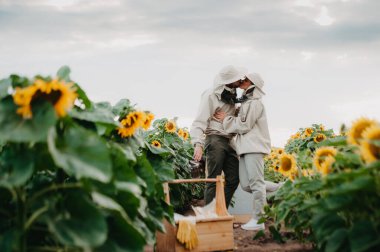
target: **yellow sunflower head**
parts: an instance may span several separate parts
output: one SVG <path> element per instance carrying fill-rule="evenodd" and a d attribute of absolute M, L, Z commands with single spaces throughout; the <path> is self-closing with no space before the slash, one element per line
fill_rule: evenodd
<path fill-rule="evenodd" d="M 151 145 L 157 148 L 161 148 L 161 143 L 159 141 L 155 140 L 153 141 L 152 141 Z"/>
<path fill-rule="evenodd" d="M 337 150 L 335 148 L 331 147 L 321 147 L 316 150 L 313 160 L 315 166 L 317 170 L 323 174 L 327 174 L 326 172 L 330 170 L 332 163 L 336 160 L 328 157 L 333 157 L 337 154 Z M 325 163 L 328 161 L 329 161 L 329 163 Z"/>
<path fill-rule="evenodd" d="M 50 102 L 53 105 L 57 115 L 61 117 L 65 116 L 68 110 L 72 108 L 77 97 L 76 90 L 73 83 L 68 83 L 55 79 L 49 82 L 39 79 L 37 79 L 32 85 L 21 89 L 17 87 L 13 97 L 15 104 L 19 106 L 17 113 L 21 115 L 25 118 L 32 118 L 32 104 L 33 102 L 41 100 Z"/>
<path fill-rule="evenodd" d="M 144 130 L 148 130 L 150 128 L 151 124 L 154 119 L 154 115 L 151 113 L 146 113 L 145 116 L 144 121 L 142 123 L 142 128 L 144 128 Z"/>
<path fill-rule="evenodd" d="M 123 138 L 132 136 L 135 132 L 141 125 L 144 118 L 144 114 L 142 112 L 136 111 L 132 111 L 134 112 L 130 112 L 122 121 L 121 119 L 121 123 L 123 127 L 119 128 L 118 127 L 118 132 Z"/>
<path fill-rule="evenodd" d="M 276 159 L 277 158 L 277 154 L 278 153 L 274 152 L 270 154 L 270 158 L 272 159 Z"/>
<path fill-rule="evenodd" d="M 181 137 L 183 137 L 184 131 L 181 127 L 179 130 L 178 128 L 177 134 Z"/>
<path fill-rule="evenodd" d="M 278 155 L 282 155 L 284 153 L 284 149 L 280 148 L 279 147 L 276 151 L 276 152 Z"/>
<path fill-rule="evenodd" d="M 324 176 L 330 173 L 331 173 L 332 169 L 332 166 L 335 161 L 335 158 L 332 156 L 327 156 L 322 164 L 320 169 L 319 172 Z"/>
<path fill-rule="evenodd" d="M 321 125 L 320 123 L 319 128 L 321 131 L 325 131 L 325 127 L 322 123 Z"/>
<path fill-rule="evenodd" d="M 296 160 L 294 156 L 290 154 L 285 153 L 281 155 L 279 159 L 280 161 L 279 172 L 285 176 L 289 177 L 291 173 L 297 171 Z"/>
<path fill-rule="evenodd" d="M 309 137 L 311 136 L 314 131 L 314 129 L 312 128 L 306 128 L 304 132 L 304 136 Z"/>
<path fill-rule="evenodd" d="M 366 129 L 377 124 L 378 123 L 374 120 L 371 120 L 367 118 L 362 117 L 353 122 L 352 126 L 348 132 L 347 133 L 347 142 L 354 145 L 359 145 L 361 140 L 363 136 L 362 135 Z"/>
<path fill-rule="evenodd" d="M 363 138 L 363 139 L 360 146 L 361 154 L 366 163 L 370 163 L 376 161 L 380 159 L 380 145 L 379 147 L 380 139 L 380 127 L 379 125 L 375 125 L 371 127 L 366 129 L 364 133 L 362 134 Z"/>
<path fill-rule="evenodd" d="M 314 142 L 319 143 L 325 140 L 326 138 L 327 137 L 323 134 L 319 134 L 314 137 Z"/>
<path fill-rule="evenodd" d="M 185 130 L 184 129 L 183 135 L 183 139 L 186 140 L 189 138 L 189 132 Z"/>
<path fill-rule="evenodd" d="M 176 131 L 176 127 L 177 129 L 175 122 L 171 120 L 170 119 L 167 123 L 166 121 L 165 128 L 166 132 L 171 133 L 177 132 Z"/>

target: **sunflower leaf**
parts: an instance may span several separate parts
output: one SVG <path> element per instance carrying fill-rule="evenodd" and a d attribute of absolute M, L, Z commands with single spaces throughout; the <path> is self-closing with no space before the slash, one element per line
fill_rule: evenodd
<path fill-rule="evenodd" d="M 64 212 L 50 212 L 46 219 L 49 229 L 58 239 L 63 244 L 71 246 L 76 246 L 85 248 L 98 246 L 103 244 L 107 237 L 108 228 L 107 227 L 107 223 L 102 213 L 83 193 L 76 192 L 74 193 L 69 193 L 62 204 L 65 207 Z"/>
<path fill-rule="evenodd" d="M 34 169 L 33 154 L 25 148 L 20 145 L 21 150 L 23 153 L 23 157 L 20 159 L 18 155 L 20 150 L 13 148 L 14 144 L 3 149 L 0 154 L 0 186 L 5 186 L 9 187 L 16 186 L 20 186 L 24 184 L 32 176 Z"/>
<path fill-rule="evenodd" d="M 92 103 L 91 101 L 88 97 L 84 90 L 83 90 L 79 84 L 75 83 L 74 84 L 75 89 L 76 87 L 76 92 L 78 96 L 78 98 L 84 105 L 86 109 L 90 109 L 92 107 Z"/>
<path fill-rule="evenodd" d="M 6 97 L 8 94 L 8 90 L 10 86 L 11 88 L 12 83 L 10 78 L 6 78 L 8 79 L 4 79 L 0 80 L 0 99 Z"/>
<path fill-rule="evenodd" d="M 8 96 L 0 101 L 0 141 L 25 142 L 45 142 L 47 138 L 47 133 L 50 128 L 55 125 L 57 118 L 56 114 L 53 108 L 50 103 L 44 102 L 40 102 L 33 105 L 32 112 L 33 116 L 29 119 L 25 119 L 16 113 L 17 106 L 15 105 L 11 96 Z"/>
<path fill-rule="evenodd" d="M 60 80 L 63 80 L 67 82 L 70 81 L 70 73 L 71 71 L 69 67 L 67 66 L 62 66 L 62 68 L 61 66 L 57 72 L 57 76 L 58 76 Z"/>
<path fill-rule="evenodd" d="M 58 135 L 54 128 L 50 130 L 48 138 L 48 148 L 56 164 L 64 169 L 68 174 L 73 175 L 78 179 L 83 178 L 91 178 L 103 182 L 109 182 L 112 176 L 111 161 L 108 149 L 105 142 L 94 132 L 84 129 L 75 125 L 67 127 L 62 135 Z"/>

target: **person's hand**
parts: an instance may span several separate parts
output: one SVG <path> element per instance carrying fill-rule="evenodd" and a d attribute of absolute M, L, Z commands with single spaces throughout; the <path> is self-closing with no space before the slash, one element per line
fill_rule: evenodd
<path fill-rule="evenodd" d="M 194 153 L 193 157 L 195 161 L 200 161 L 202 157 L 203 153 L 203 147 L 200 145 L 198 144 L 195 146 Z"/>
<path fill-rule="evenodd" d="M 227 116 L 225 112 L 222 110 L 218 110 L 220 111 L 216 111 L 213 116 L 215 118 L 219 121 L 223 121 L 226 116 Z"/>

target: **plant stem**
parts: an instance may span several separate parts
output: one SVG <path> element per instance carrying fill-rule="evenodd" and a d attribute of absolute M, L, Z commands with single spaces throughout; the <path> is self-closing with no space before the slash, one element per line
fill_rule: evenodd
<path fill-rule="evenodd" d="M 26 222 L 24 227 L 24 231 L 26 232 L 37 218 L 49 209 L 48 206 L 45 205 L 45 206 L 41 208 L 34 212 Z"/>
<path fill-rule="evenodd" d="M 18 228 L 21 233 L 21 235 L 19 239 L 19 251 L 21 252 L 25 252 L 27 251 L 26 244 L 26 234 L 24 231 L 24 225 L 26 217 L 25 204 L 25 194 L 23 190 L 24 189 L 18 188 L 20 189 L 16 189 L 17 197 L 17 208 L 18 224 Z"/>

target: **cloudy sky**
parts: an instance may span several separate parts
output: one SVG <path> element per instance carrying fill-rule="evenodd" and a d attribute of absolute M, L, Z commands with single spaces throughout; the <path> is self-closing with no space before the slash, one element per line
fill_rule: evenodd
<path fill-rule="evenodd" d="M 115 102 L 122 98 L 129 98 L 142 109 L 151 110 L 158 117 L 178 117 L 180 126 L 189 126 L 196 113 L 201 93 L 211 86 L 215 74 L 224 66 L 230 64 L 246 67 L 251 71 L 260 73 L 264 78 L 267 95 L 264 100 L 267 112 L 273 144 L 279 146 L 283 145 L 290 134 L 313 123 L 323 123 L 329 128 L 338 129 L 341 123 L 349 124 L 359 116 L 366 116 L 380 120 L 380 20 L 378 16 L 380 1 L 374 0 L 196 0 L 138 0 L 133 1 L 113 0 L 0 0 L 0 78 L 16 73 L 31 76 L 38 74 L 54 74 L 61 65 L 69 65 L 72 70 L 72 78 L 82 86 L 93 100 Z"/>

